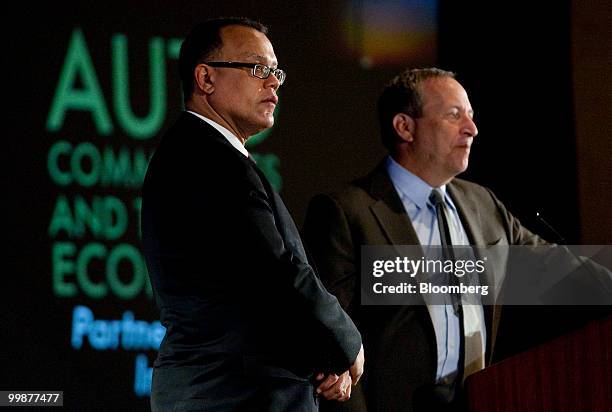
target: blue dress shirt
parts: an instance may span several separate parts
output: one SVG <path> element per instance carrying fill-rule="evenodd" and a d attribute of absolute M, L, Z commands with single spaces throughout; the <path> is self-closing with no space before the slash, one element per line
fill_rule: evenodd
<path fill-rule="evenodd" d="M 435 208 L 428 200 L 431 192 L 434 188 L 418 177 L 401 166 L 389 156 L 386 160 L 386 169 L 393 184 L 412 223 L 421 245 L 441 245 L 440 234 L 438 228 Z M 428 309 L 435 332 L 437 344 L 437 369 L 436 378 L 438 382 L 444 382 L 451 381 L 457 375 L 460 350 L 460 331 L 459 318 L 453 309 L 452 305 L 441 305 L 428 305 Z M 446 190 L 446 185 L 439 187 L 444 195 L 444 200 L 449 212 L 450 223 L 457 229 L 451 232 L 453 245 L 469 245 L 467 235 L 459 217 L 457 210 Z M 478 312 L 482 313 L 482 307 Z"/>

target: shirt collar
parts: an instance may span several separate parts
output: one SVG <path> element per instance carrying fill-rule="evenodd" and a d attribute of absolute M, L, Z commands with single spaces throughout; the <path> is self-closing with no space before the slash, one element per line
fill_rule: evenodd
<path fill-rule="evenodd" d="M 420 178 L 397 163 L 391 156 L 387 156 L 385 164 L 386 169 L 393 184 L 401 197 L 406 197 L 420 209 L 424 208 L 429 204 L 428 200 L 431 192 L 434 188 Z M 446 184 L 438 187 L 444 195 L 445 203 L 454 210 L 456 209 L 446 190 Z"/>
<path fill-rule="evenodd" d="M 203 120 L 213 127 L 224 136 L 229 143 L 241 153 L 246 157 L 249 157 L 249 153 L 239 139 L 231 131 L 212 120 L 202 115 L 192 111 L 188 110 L 186 112 L 190 113 Z"/>

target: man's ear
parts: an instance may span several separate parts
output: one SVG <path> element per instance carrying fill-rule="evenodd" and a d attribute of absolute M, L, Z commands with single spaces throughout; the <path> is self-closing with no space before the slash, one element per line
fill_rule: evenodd
<path fill-rule="evenodd" d="M 199 64 L 195 67 L 194 74 L 194 82 L 196 89 L 206 94 L 211 94 L 214 90 L 214 75 L 211 67 L 204 64 Z"/>
<path fill-rule="evenodd" d="M 392 118 L 393 126 L 397 134 L 403 141 L 408 142 L 412 142 L 414 139 L 415 127 L 416 127 L 414 119 L 410 116 L 404 113 L 398 113 Z"/>

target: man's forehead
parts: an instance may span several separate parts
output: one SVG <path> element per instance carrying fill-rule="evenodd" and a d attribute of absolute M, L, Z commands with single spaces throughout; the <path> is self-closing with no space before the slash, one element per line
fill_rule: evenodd
<path fill-rule="evenodd" d="M 228 26 L 223 28 L 221 33 L 222 43 L 221 52 L 224 54 L 231 54 L 231 58 L 243 58 L 252 61 L 276 63 L 276 57 L 271 44 L 266 35 L 250 27 L 234 26 Z"/>
<path fill-rule="evenodd" d="M 241 53 L 241 57 L 242 57 L 256 61 L 270 61 L 276 62 L 276 58 L 273 54 L 270 56 L 265 56 L 261 54 L 253 52 L 247 52 Z"/>
<path fill-rule="evenodd" d="M 427 90 L 435 91 L 434 90 L 438 91 L 450 88 L 454 88 L 457 84 L 460 86 L 458 82 L 453 78 L 444 76 L 445 77 L 432 77 L 422 80 L 422 86 Z"/>
<path fill-rule="evenodd" d="M 436 102 L 442 103 L 451 100 L 459 100 L 465 103 L 466 100 L 469 105 L 467 93 L 463 87 L 454 79 L 450 77 L 443 77 L 439 78 L 434 78 L 426 79 L 423 83 L 423 98 L 425 102 L 435 103 Z"/>

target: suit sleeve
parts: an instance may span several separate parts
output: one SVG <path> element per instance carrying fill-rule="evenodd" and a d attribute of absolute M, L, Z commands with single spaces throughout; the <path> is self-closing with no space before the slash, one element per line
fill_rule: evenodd
<path fill-rule="evenodd" d="M 552 273 L 567 273 L 539 299 L 550 304 L 567 304 L 572 302 L 586 304 L 609 304 L 612 293 L 612 272 L 606 268 L 585 257 L 579 257 L 567 247 L 563 245 L 554 245 L 522 226 L 519 220 L 510 213 L 491 191 L 487 189 L 498 209 L 506 226 L 509 245 L 531 246 L 535 247 L 520 249 L 520 255 L 514 251 L 513 260 L 524 262 L 533 260 L 533 274 L 537 274 L 545 278 Z M 524 279 L 521 288 L 530 288 L 531 279 Z M 537 270 L 538 266 L 546 270 Z M 516 273 L 514 275 L 520 278 L 520 274 Z M 547 246 L 540 248 L 536 246 Z"/>
<path fill-rule="evenodd" d="M 257 264 L 267 276 L 264 282 L 274 290 L 290 291 L 293 301 L 309 314 L 320 327 L 323 332 L 323 339 L 332 345 L 328 352 L 330 362 L 329 367 L 331 372 L 340 373 L 346 371 L 354 362 L 361 346 L 361 336 L 353 322 L 338 303 L 337 299 L 327 291 L 309 264 L 292 252 L 292 248 L 287 245 L 277 226 L 277 222 L 267 194 L 259 179 L 248 167 L 240 186 L 232 193 L 247 194 L 247 199 L 236 199 L 239 205 L 238 212 L 246 229 L 247 237 L 253 248 L 249 254 L 256 257 Z"/>
<path fill-rule="evenodd" d="M 308 207 L 304 227 L 304 239 L 313 255 L 325 287 L 338 298 L 339 302 L 351 317 L 359 325 L 359 310 L 360 304 L 359 295 L 358 267 L 353 238 L 347 217 L 343 209 L 333 197 L 321 194 L 314 197 Z M 367 411 L 364 389 L 364 380 L 362 379 L 352 390 L 351 398 L 347 403 L 327 402 L 323 401 L 322 405 L 327 405 L 329 410 L 340 411 Z"/>

